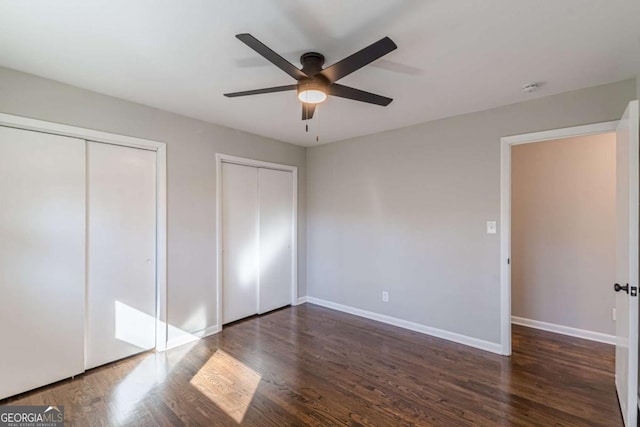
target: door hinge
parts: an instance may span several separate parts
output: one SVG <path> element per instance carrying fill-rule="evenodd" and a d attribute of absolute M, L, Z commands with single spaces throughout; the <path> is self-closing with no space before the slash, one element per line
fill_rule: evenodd
<path fill-rule="evenodd" d="M 636 286 L 631 286 L 630 289 L 630 296 L 635 297 L 637 297 L 637 293 L 638 289 Z"/>
<path fill-rule="evenodd" d="M 509 266 L 510 262 L 510 258 L 507 259 L 507 263 Z"/>

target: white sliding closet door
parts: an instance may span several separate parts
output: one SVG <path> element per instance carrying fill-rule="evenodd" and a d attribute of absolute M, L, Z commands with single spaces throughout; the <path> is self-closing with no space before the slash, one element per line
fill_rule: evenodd
<path fill-rule="evenodd" d="M 88 142 L 88 261 L 87 314 L 86 369 L 91 368 L 141 352 L 155 347 L 156 286 L 156 152 L 108 144 Z"/>
<path fill-rule="evenodd" d="M 253 167 L 222 163 L 222 203 L 223 287 L 222 291 L 223 309 L 223 324 L 235 321 L 257 313 L 258 259 L 258 204 L 257 169 Z"/>
<path fill-rule="evenodd" d="M 292 247 L 293 231 L 293 176 L 292 172 L 259 168 L 258 172 L 259 200 L 259 228 L 260 232 L 259 241 L 259 314 L 291 304 L 293 261 Z"/>
<path fill-rule="evenodd" d="M 222 259 L 222 323 L 226 324 L 256 314 L 264 313 L 290 304 L 292 299 L 293 275 L 293 229 L 295 209 L 293 202 L 294 185 L 292 172 L 222 162 L 221 227 Z"/>
<path fill-rule="evenodd" d="M 23 130 L 0 127 L 0 338 L 2 345 L 0 353 L 0 399 L 81 373 L 84 369 L 85 209 L 85 144 L 83 140 Z"/>

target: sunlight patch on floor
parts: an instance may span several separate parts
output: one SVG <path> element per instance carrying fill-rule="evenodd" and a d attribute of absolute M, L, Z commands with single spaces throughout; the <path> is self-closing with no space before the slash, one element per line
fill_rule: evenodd
<path fill-rule="evenodd" d="M 189 383 L 237 422 L 241 423 L 250 405 L 261 379 L 260 375 L 253 370 L 222 350 L 217 350 L 202 367 Z"/>

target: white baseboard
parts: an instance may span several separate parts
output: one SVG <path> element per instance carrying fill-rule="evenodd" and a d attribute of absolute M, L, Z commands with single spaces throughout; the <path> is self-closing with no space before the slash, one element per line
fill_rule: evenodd
<path fill-rule="evenodd" d="M 616 337 L 612 335 L 569 327 L 545 322 L 513 316 L 510 321 L 514 324 L 561 334 L 608 344 L 615 345 L 616 341 Z"/>
<path fill-rule="evenodd" d="M 309 296 L 310 297 L 306 297 L 306 302 L 314 304 L 362 317 L 399 327 L 465 345 L 498 354 L 502 354 L 502 348 L 500 344 L 487 341 L 431 327 L 386 315 L 364 310 Z"/>
<path fill-rule="evenodd" d="M 308 297 L 306 296 L 298 298 L 296 306 L 297 305 L 298 305 L 306 303 L 308 301 Z"/>
<path fill-rule="evenodd" d="M 206 337 L 220 332 L 221 328 L 217 325 L 213 325 L 201 330 L 190 333 L 186 333 L 186 332 L 182 335 L 172 338 L 168 340 L 166 348 L 167 350 L 173 348 L 186 344 L 193 342 Z"/>

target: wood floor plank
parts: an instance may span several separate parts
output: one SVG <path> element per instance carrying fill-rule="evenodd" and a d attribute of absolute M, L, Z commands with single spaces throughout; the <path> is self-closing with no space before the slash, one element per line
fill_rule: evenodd
<path fill-rule="evenodd" d="M 4 400 L 0 404 L 64 404 L 67 426 L 133 425 L 138 426 L 458 426 L 622 426 L 614 384 L 614 350 L 612 346 L 517 326 L 513 327 L 513 355 L 509 358 L 310 304 L 303 304 L 230 325 L 217 335 L 162 353 L 149 352 L 92 370 L 78 377 Z"/>

